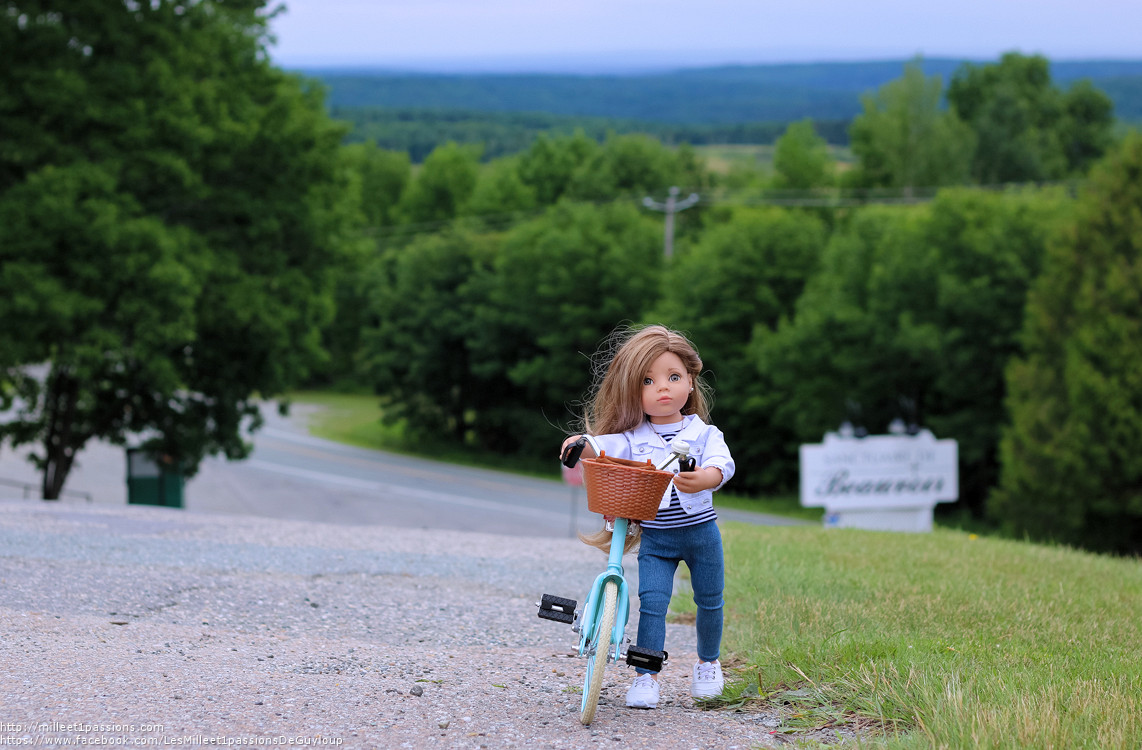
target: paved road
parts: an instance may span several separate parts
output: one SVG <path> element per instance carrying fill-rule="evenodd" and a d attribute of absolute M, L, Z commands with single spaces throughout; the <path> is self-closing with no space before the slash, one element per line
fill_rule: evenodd
<path fill-rule="evenodd" d="M 431 529 L 468 530 L 520 536 L 569 537 L 579 530 L 597 530 L 598 518 L 587 511 L 583 491 L 557 481 L 523 477 L 509 473 L 458 466 L 384 452 L 346 446 L 310 436 L 305 425 L 314 408 L 295 404 L 290 418 L 280 417 L 274 409 L 266 409 L 266 426 L 254 436 L 255 451 L 246 462 L 230 462 L 220 458 L 208 458 L 186 488 L 184 505 L 189 512 L 228 513 L 294 520 Z M 92 494 L 94 504 L 122 505 L 126 503 L 125 462 L 123 449 L 105 444 L 92 444 L 80 454 L 66 489 Z M 0 479 L 38 484 L 38 476 L 16 451 L 0 451 Z M 769 524 L 798 523 L 780 517 L 720 509 L 722 519 Z M 0 483 L 0 497 L 19 497 L 22 490 Z M 73 497 L 64 502 L 85 502 Z"/>

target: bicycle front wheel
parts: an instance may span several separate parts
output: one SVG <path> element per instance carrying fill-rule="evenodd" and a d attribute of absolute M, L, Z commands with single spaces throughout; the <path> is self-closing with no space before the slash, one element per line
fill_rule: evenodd
<path fill-rule="evenodd" d="M 604 588 L 602 609 L 595 632 L 594 643 L 594 653 L 588 655 L 588 659 L 581 712 L 581 724 L 587 725 L 591 724 L 595 715 L 602 684 L 605 667 L 611 650 L 611 635 L 615 624 L 618 588 L 614 581 L 607 581 Z"/>

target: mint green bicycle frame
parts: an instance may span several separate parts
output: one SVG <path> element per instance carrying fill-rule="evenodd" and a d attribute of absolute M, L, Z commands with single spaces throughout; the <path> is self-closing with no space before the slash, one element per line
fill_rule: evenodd
<path fill-rule="evenodd" d="M 593 657 L 600 647 L 608 649 L 614 645 L 613 662 L 618 663 L 629 616 L 629 592 L 622 565 L 622 560 L 628 528 L 628 518 L 615 518 L 607 569 L 596 578 L 584 604 L 581 619 L 581 628 L 578 655 Z M 603 634 L 597 634 L 600 625 L 601 611 L 605 586 L 608 581 L 614 581 L 617 585 L 618 593 L 614 626 L 608 638 L 604 639 Z M 581 709 L 586 711 L 588 688 L 594 671 L 594 658 L 588 658 Z"/>

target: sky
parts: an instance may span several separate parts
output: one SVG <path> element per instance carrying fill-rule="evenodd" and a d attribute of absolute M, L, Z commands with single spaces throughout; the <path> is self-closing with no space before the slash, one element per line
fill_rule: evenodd
<path fill-rule="evenodd" d="M 730 64 L 901 59 L 917 56 L 991 60 L 1008 51 L 1045 54 L 1049 59 L 1142 59 L 1142 0 L 701 0 L 573 0 L 556 3 L 543 0 L 270 0 L 270 8 L 282 2 L 287 8 L 270 23 L 277 40 L 270 57 L 281 67 L 371 66 L 410 70 L 473 72 L 619 72 Z"/>

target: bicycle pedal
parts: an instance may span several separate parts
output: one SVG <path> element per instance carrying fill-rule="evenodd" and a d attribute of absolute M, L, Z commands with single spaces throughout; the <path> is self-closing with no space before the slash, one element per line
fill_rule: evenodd
<path fill-rule="evenodd" d="M 658 672 L 662 670 L 663 665 L 668 659 L 668 652 L 664 651 L 657 651 L 636 646 L 632 646 L 627 649 L 626 660 L 627 665 L 646 669 L 649 671 Z"/>
<path fill-rule="evenodd" d="M 571 625 L 575 616 L 576 601 L 548 594 L 543 594 L 541 602 L 537 603 L 539 609 L 538 616 L 543 619 L 551 620 Z"/>

